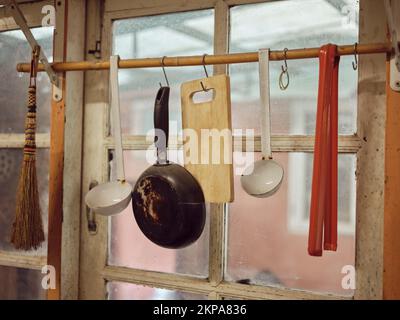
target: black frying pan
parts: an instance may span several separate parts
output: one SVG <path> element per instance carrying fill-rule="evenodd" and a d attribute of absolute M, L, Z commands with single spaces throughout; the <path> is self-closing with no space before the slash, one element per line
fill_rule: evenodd
<path fill-rule="evenodd" d="M 154 110 L 154 124 L 156 131 L 157 163 L 145 170 L 136 182 L 132 196 L 132 203 L 134 215 L 139 227 L 146 237 L 159 246 L 176 249 L 190 245 L 199 238 L 204 228 L 206 215 L 204 195 L 200 185 L 194 177 L 183 167 L 167 160 L 167 153 L 169 126 L 168 106 L 170 87 L 161 87 L 157 93 Z"/>

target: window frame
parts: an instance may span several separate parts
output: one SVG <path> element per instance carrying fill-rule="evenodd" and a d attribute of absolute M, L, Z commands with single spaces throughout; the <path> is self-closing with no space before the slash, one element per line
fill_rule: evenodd
<path fill-rule="evenodd" d="M 245 285 L 223 281 L 224 270 L 226 205 L 222 204 L 214 204 L 211 209 L 210 230 L 210 253 L 209 278 L 204 280 L 193 277 L 120 267 L 107 265 L 108 237 L 109 226 L 107 220 L 99 216 L 97 235 L 91 235 L 83 229 L 81 248 L 81 272 L 86 275 L 89 270 L 96 275 L 81 278 L 81 297 L 86 298 L 106 298 L 106 281 L 116 281 L 189 292 L 206 294 L 212 299 L 221 299 L 225 297 L 251 299 L 348 299 L 348 297 L 286 288 L 279 288 L 257 285 Z M 104 23 L 101 31 L 102 51 L 103 58 L 110 56 L 112 25 L 113 20 L 195 10 L 214 8 L 215 20 L 214 49 L 215 54 L 228 52 L 229 20 L 229 8 L 235 5 L 268 2 L 264 0 L 215 0 L 195 1 L 172 0 L 168 1 L 158 0 L 144 2 L 122 0 L 106 1 L 101 9 L 104 14 L 100 19 Z M 86 81 L 86 108 L 91 102 L 90 110 L 86 110 L 88 116 L 93 116 L 96 121 L 85 122 L 85 126 L 94 136 L 85 139 L 97 140 L 94 147 L 100 150 L 93 157 L 102 155 L 102 164 L 93 165 L 86 175 L 104 182 L 108 175 L 107 153 L 113 146 L 113 140 L 108 135 L 107 103 L 106 94 L 108 86 L 107 78 L 103 77 L 102 83 L 94 86 Z M 374 144 L 384 145 L 380 136 L 371 143 L 364 141 L 360 138 L 367 125 L 364 120 L 369 118 L 365 107 L 359 107 L 369 102 L 359 96 L 357 112 L 358 123 L 356 135 L 339 136 L 339 152 L 348 152 L 357 154 L 357 179 L 365 181 L 378 176 L 382 172 L 378 169 L 364 172 L 363 168 L 366 162 L 365 152 L 360 152 L 361 149 L 368 150 Z M 382 264 L 382 254 L 371 257 L 370 265 L 362 265 L 362 269 L 357 278 L 357 289 L 354 298 L 362 298 L 374 291 L 379 295 L 382 284 L 379 276 L 371 277 L 376 271 L 376 267 Z M 362 198 L 357 184 L 357 208 L 356 261 L 358 268 L 361 255 L 366 255 L 365 249 L 373 245 L 366 236 L 367 231 L 360 230 L 360 226 L 368 224 L 371 212 L 365 209 L 370 200 Z M 296 151 L 313 152 L 314 136 L 283 136 L 272 136 L 272 151 Z M 137 150 L 146 149 L 148 145 L 143 136 L 123 136 L 123 150 Z M 88 41 L 93 43 L 100 37 L 98 20 L 92 18 L 91 30 L 92 36 Z M 371 68 L 368 62 L 375 57 L 360 57 L 360 72 L 369 73 Z M 235 150 L 243 150 L 241 137 L 235 137 L 234 142 Z M 214 66 L 214 73 L 226 73 L 226 66 Z M 87 191 L 90 180 L 83 178 L 83 196 Z M 99 100 L 96 91 L 99 87 L 103 90 L 102 102 L 94 102 Z M 256 137 L 255 151 L 260 151 L 260 138 Z M 372 41 L 360 32 L 360 41 Z M 371 11 L 364 13 L 360 9 L 360 15 L 372 15 Z M 103 123 L 102 129 L 98 127 L 99 122 Z M 82 228 L 86 230 L 86 220 Z M 365 2 L 369 0 L 362 0 L 360 5 Z M 371 93 L 377 95 L 378 90 Z M 379 114 L 385 112 L 380 109 Z M 378 200 L 383 203 L 383 198 Z M 382 106 L 382 100 L 378 101 Z"/>
<path fill-rule="evenodd" d="M 91 179 L 106 181 L 108 166 L 106 161 L 91 166 L 90 157 L 84 157 L 82 164 L 85 170 L 80 184 L 82 189 L 74 190 L 69 172 L 64 170 L 64 194 L 63 261 L 69 261 L 63 265 L 62 297 L 72 298 L 106 298 L 105 281 L 119 281 L 175 290 L 207 294 L 210 299 L 234 298 L 255 299 L 341 299 L 345 297 L 290 289 L 222 282 L 224 255 L 224 225 L 226 217 L 223 204 L 213 205 L 210 229 L 210 279 L 202 281 L 192 277 L 111 266 L 107 266 L 107 219 L 97 216 L 98 232 L 93 236 L 87 231 L 86 208 L 83 200 Z M 365 55 L 359 57 L 359 92 L 357 112 L 357 134 L 353 136 L 339 136 L 340 152 L 357 152 L 356 267 L 358 285 L 353 299 L 382 298 L 383 248 L 383 209 L 384 157 L 375 155 L 375 150 L 384 150 L 384 125 L 380 127 L 369 124 L 372 117 L 385 118 L 385 98 L 380 87 L 368 88 L 368 95 L 364 89 L 371 83 L 367 80 L 378 77 L 380 81 L 385 81 L 385 70 L 377 70 L 376 65 L 384 59 L 383 55 Z M 103 5 L 96 1 L 87 1 L 87 14 L 86 48 L 95 48 L 96 41 L 102 40 L 103 58 L 108 56 L 110 47 L 108 43 L 111 35 L 111 20 L 118 19 L 210 8 L 215 8 L 215 53 L 226 53 L 228 45 L 229 6 L 266 2 L 269 0 L 154 0 L 148 1 L 106 0 Z M 108 150 L 113 147 L 113 140 L 107 136 L 107 93 L 108 84 L 100 71 L 85 73 L 85 103 L 77 101 L 76 92 L 79 82 L 72 84 L 81 73 L 67 73 L 67 88 L 66 97 L 74 101 L 73 110 L 77 113 L 84 104 L 85 124 L 84 142 L 98 139 L 89 149 L 92 159 L 98 156 L 107 160 Z M 380 19 L 371 19 L 379 15 L 384 20 L 384 12 L 378 12 L 370 0 L 361 0 L 360 5 L 366 10 L 360 10 L 360 42 L 382 42 L 386 40 L 381 34 L 385 34 L 386 30 Z M 312 152 L 314 140 L 312 136 L 273 136 L 273 151 L 299 151 Z M 24 256 L 17 253 L 0 252 L 0 265 L 27 269 L 40 270 L 47 260 L 45 256 Z M 26 16 L 30 27 L 39 27 L 42 19 L 41 6 L 55 3 L 50 0 L 19 4 Z M 78 151 L 80 143 L 75 140 L 82 132 L 72 135 L 81 125 L 78 115 L 67 128 L 65 136 L 65 158 L 71 157 L 69 151 Z M 0 148 L 23 148 L 24 134 L 0 134 Z M 18 29 L 5 8 L 0 8 L 0 32 Z M 124 137 L 124 149 L 136 150 L 147 146 L 140 137 Z M 39 148 L 50 148 L 50 134 L 37 134 L 37 144 Z M 79 58 L 73 47 L 67 58 L 73 60 L 97 60 L 89 53 Z M 242 150 L 242 138 L 238 137 L 234 140 L 236 150 Z M 226 66 L 214 66 L 214 73 L 226 72 Z M 54 40 L 59 48 L 63 48 L 64 39 L 60 37 Z M 74 206 L 68 207 L 68 199 L 70 203 L 80 202 L 81 211 Z M 57 19 L 57 26 L 64 30 L 64 21 Z M 260 150 L 260 139 L 256 138 L 256 150 Z M 78 39 L 85 42 L 85 31 Z M 84 18 L 80 17 L 80 27 L 85 24 Z M 81 10 L 86 8 L 73 9 L 72 5 L 69 10 Z M 89 140 L 87 131 L 93 136 Z M 372 180 L 375 186 L 369 186 Z M 99 78 L 103 81 L 92 81 Z M 69 26 L 68 31 L 74 27 Z"/>
<path fill-rule="evenodd" d="M 41 12 L 41 8 L 46 5 L 54 5 L 53 1 L 49 0 L 39 0 L 41 1 L 22 3 L 18 5 L 23 13 L 29 27 L 40 27 L 42 24 L 42 20 L 44 16 Z M 7 7 L 0 7 L 0 32 L 14 30 L 19 29 L 19 26 L 17 25 L 9 12 Z"/>
<path fill-rule="evenodd" d="M 46 265 L 47 257 L 46 255 L 22 255 L 17 252 L 0 250 L 0 266 L 3 266 L 36 270 L 42 270 L 43 265 Z M 32 3 L 24 3 L 19 5 L 21 10 L 26 18 L 28 26 L 31 28 L 41 27 L 41 23 L 44 16 L 41 12 L 41 8 L 46 5 L 51 5 L 54 3 L 49 0 L 45 0 Z M 0 149 L 20 149 L 22 151 L 24 145 L 25 137 L 24 133 L 0 133 Z M 0 32 L 10 31 L 19 29 L 18 25 L 16 25 L 11 15 L 8 11 L 6 7 L 0 7 Z M 40 149 L 50 149 L 50 133 L 38 133 L 36 136 L 36 146 Z"/>

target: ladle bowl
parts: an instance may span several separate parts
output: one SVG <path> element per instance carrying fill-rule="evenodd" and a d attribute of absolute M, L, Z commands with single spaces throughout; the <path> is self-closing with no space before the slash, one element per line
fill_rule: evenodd
<path fill-rule="evenodd" d="M 108 216 L 116 215 L 125 209 L 128 205 L 131 199 L 132 185 L 127 182 L 113 181 L 97 185 L 86 194 L 85 199 L 86 204 L 97 214 Z"/>
<path fill-rule="evenodd" d="M 264 159 L 257 161 L 252 165 L 247 167 L 244 171 L 241 177 L 241 184 L 243 189 L 250 195 L 261 198 L 268 197 L 274 194 L 279 188 L 282 182 L 284 174 L 283 168 L 275 161 L 271 159 Z"/>

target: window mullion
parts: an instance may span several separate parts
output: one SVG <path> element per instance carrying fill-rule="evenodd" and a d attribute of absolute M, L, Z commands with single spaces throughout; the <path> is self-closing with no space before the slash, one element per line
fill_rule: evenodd
<path fill-rule="evenodd" d="M 277 152 L 313 152 L 315 138 L 313 135 L 272 135 L 272 151 Z M 261 152 L 261 137 L 257 136 L 253 137 L 235 136 L 233 141 L 235 152 Z M 154 148 L 152 138 L 147 140 L 145 136 L 124 136 L 123 141 L 123 146 L 125 150 L 146 150 L 150 148 Z M 362 143 L 361 139 L 355 135 L 346 135 L 344 136 L 339 136 L 338 148 L 340 153 L 356 153 L 360 150 Z M 169 149 L 172 150 L 178 149 L 182 147 L 182 142 L 180 138 L 170 137 Z M 105 140 L 105 146 L 111 149 L 114 147 L 114 142 L 112 137 L 107 137 Z M 0 147 L 2 142 L 0 138 Z"/>
<path fill-rule="evenodd" d="M 0 148 L 22 148 L 24 147 L 25 139 L 25 135 L 23 134 L 0 134 Z M 36 134 L 36 144 L 37 148 L 49 148 L 50 144 L 50 135 L 46 133 L 42 133 L 44 134 Z"/>
<path fill-rule="evenodd" d="M 18 268 L 22 268 L 36 270 L 41 270 L 44 265 L 46 265 L 46 260 L 47 260 L 46 256 L 37 256 L 21 255 L 18 251 L 17 253 L 13 252 L 3 251 L 0 250 L 0 266 L 14 267 Z"/>
<path fill-rule="evenodd" d="M 212 285 L 218 285 L 223 279 L 225 257 L 224 252 L 225 243 L 224 239 L 225 227 L 225 212 L 223 204 L 210 204 L 210 219 L 209 268 L 209 280 Z M 229 26 L 229 6 L 223 1 L 221 0 L 216 3 L 214 15 L 215 22 L 214 23 L 214 54 L 223 54 L 228 52 Z M 226 65 L 222 65 L 218 66 L 214 66 L 213 73 L 216 74 L 222 74 L 227 73 L 227 69 Z"/>

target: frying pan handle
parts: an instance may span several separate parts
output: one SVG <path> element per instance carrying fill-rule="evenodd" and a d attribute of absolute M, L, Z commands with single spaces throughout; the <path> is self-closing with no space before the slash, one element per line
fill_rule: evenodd
<path fill-rule="evenodd" d="M 169 130 L 169 101 L 170 87 L 161 87 L 158 92 L 156 97 L 154 109 L 154 119 L 155 137 L 154 142 L 157 149 L 157 163 L 164 164 L 168 162 L 167 157 L 167 153 Z"/>

